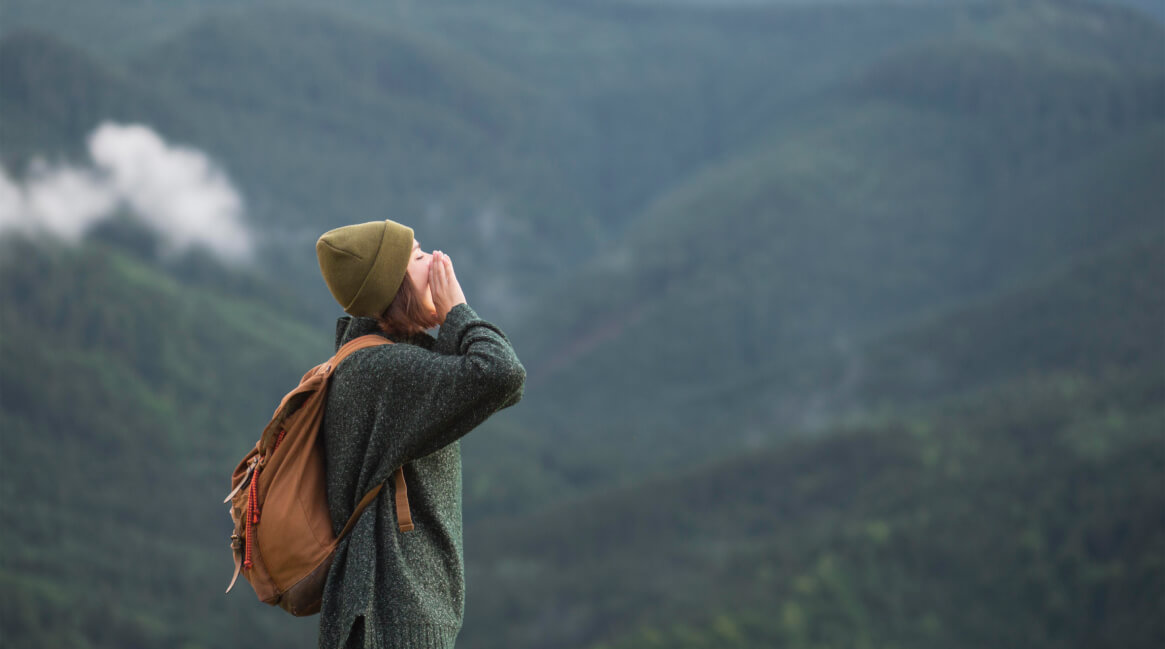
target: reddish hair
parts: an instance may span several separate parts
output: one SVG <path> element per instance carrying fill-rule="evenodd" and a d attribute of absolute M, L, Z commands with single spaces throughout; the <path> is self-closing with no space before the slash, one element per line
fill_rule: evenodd
<path fill-rule="evenodd" d="M 436 314 L 426 309 L 422 298 L 417 292 L 407 271 L 398 290 L 389 305 L 378 317 L 380 329 L 391 336 L 408 337 L 425 331 L 440 324 Z"/>

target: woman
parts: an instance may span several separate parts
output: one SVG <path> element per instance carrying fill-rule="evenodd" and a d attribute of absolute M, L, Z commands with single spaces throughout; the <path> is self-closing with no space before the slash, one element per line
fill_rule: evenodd
<path fill-rule="evenodd" d="M 319 647 L 445 649 L 453 647 L 464 613 L 460 450 L 458 440 L 495 412 L 520 401 L 526 373 L 503 331 L 478 317 L 467 304 L 447 254 L 423 252 L 409 227 L 388 220 L 341 227 L 323 234 L 316 247 L 322 273 L 330 291 L 347 314 L 337 324 L 335 348 L 359 336 L 378 333 L 395 343 L 356 351 L 333 372 L 323 423 L 329 508 L 337 533 L 363 496 L 381 482 L 388 482 L 335 552 L 322 600 Z M 407 533 L 398 530 L 393 472 L 402 465 L 415 528 Z M 436 339 L 425 331 L 440 324 Z"/>

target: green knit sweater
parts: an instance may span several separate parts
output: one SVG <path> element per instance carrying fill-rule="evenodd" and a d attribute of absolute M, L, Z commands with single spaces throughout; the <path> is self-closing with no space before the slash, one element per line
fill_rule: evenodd
<path fill-rule="evenodd" d="M 450 649 L 461 627 L 464 610 L 464 573 L 462 535 L 460 438 L 497 411 L 520 401 L 526 373 L 504 333 L 479 317 L 468 305 L 460 304 L 450 311 L 436 338 L 424 333 L 354 353 L 335 370 L 327 399 L 322 432 L 326 450 L 328 503 L 337 534 L 360 500 L 376 483 L 389 482 L 338 547 L 328 576 L 322 603 L 319 646 L 323 649 L 354 647 L 385 649 Z M 415 529 L 406 533 L 398 531 L 392 473 L 402 465 Z M 336 348 L 361 335 L 380 332 L 375 319 L 344 316 L 337 323 Z"/>

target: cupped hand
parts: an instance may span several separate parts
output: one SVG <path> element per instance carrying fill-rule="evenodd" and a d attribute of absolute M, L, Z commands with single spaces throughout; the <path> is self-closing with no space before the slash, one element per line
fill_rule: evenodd
<path fill-rule="evenodd" d="M 438 318 L 443 323 L 448 312 L 455 306 L 467 302 L 455 274 L 451 259 L 439 250 L 434 252 L 429 269 L 429 285 Z"/>

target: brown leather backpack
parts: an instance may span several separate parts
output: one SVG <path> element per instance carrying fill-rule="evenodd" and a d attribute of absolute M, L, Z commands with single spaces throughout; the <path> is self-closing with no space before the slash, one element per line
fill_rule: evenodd
<path fill-rule="evenodd" d="M 343 345 L 332 358 L 306 372 L 296 389 L 285 396 L 253 449 L 239 462 L 232 475 L 231 492 L 223 502 L 230 502 L 230 514 L 236 526 L 230 542 L 236 569 L 226 592 L 232 589 L 240 573 L 250 582 L 260 600 L 282 608 L 299 617 L 319 612 L 323 588 L 336 546 L 354 526 L 361 513 L 374 501 L 384 484 L 379 484 L 364 496 L 337 537 L 334 533 L 327 502 L 324 451 L 319 437 L 329 381 L 336 367 L 353 351 L 392 342 L 379 335 L 364 335 Z M 403 472 L 399 467 L 394 474 L 399 529 L 404 533 L 413 529 Z"/>

